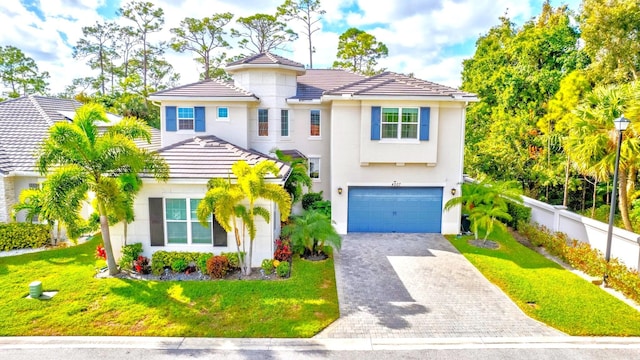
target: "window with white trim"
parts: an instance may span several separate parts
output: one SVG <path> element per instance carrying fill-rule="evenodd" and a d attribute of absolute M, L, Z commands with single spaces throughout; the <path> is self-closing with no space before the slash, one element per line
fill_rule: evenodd
<path fill-rule="evenodd" d="M 320 179 L 320 157 L 309 157 L 308 160 L 308 164 L 309 176 L 312 180 L 319 181 Z"/>
<path fill-rule="evenodd" d="M 289 135 L 289 112 L 286 108 L 281 110 L 280 129 L 280 136 L 284 137 L 288 137 Z"/>
<path fill-rule="evenodd" d="M 194 119 L 195 121 L 194 112 L 194 108 L 190 107 L 178 107 L 177 112 L 178 130 L 194 130 Z"/>
<path fill-rule="evenodd" d="M 258 109 L 258 136 L 267 136 L 269 135 L 268 122 L 268 109 Z"/>
<path fill-rule="evenodd" d="M 419 115 L 419 108 L 382 108 L 381 129 L 381 139 L 418 139 Z"/>
<path fill-rule="evenodd" d="M 320 124 L 321 126 L 320 117 L 320 110 L 311 110 L 310 113 L 310 136 L 315 137 L 319 137 L 320 135 Z"/>
<path fill-rule="evenodd" d="M 213 232 L 212 216 L 210 215 L 208 219 L 208 227 L 203 226 L 199 221 L 197 217 L 197 208 L 201 199 L 175 198 L 166 198 L 165 203 L 166 244 L 212 244 Z"/>
<path fill-rule="evenodd" d="M 228 108 L 226 107 L 218 107 L 217 110 L 217 119 L 220 120 L 225 120 L 223 121 L 229 120 L 229 115 Z"/>

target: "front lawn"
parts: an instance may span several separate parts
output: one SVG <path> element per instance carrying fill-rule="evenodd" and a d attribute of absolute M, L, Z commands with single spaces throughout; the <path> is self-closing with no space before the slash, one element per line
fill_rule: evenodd
<path fill-rule="evenodd" d="M 492 282 L 498 286 L 529 316 L 571 335 L 606 336 L 640 336 L 640 312 L 587 281 L 563 268 L 554 262 L 517 242 L 510 234 L 501 230 L 495 230 L 490 237 L 500 243 L 500 248 L 496 250 L 480 248 L 468 244 L 469 236 L 460 237 L 447 236 L 455 247 Z"/>
<path fill-rule="evenodd" d="M 0 336 L 47 335 L 129 335 L 152 336 L 225 337 L 311 337 L 338 318 L 339 314 L 333 263 L 332 259 L 320 262 L 309 262 L 295 257 L 293 264 L 292 276 L 289 280 L 267 281 L 256 280 L 216 281 L 146 281 L 110 278 L 98 279 L 94 277 L 98 268 L 104 266 L 104 260 L 95 260 L 94 253 L 100 239 L 95 239 L 74 247 L 0 258 Z M 51 300 L 25 299 L 29 292 L 29 284 L 36 279 L 42 281 L 44 291 L 57 290 L 58 294 Z"/>

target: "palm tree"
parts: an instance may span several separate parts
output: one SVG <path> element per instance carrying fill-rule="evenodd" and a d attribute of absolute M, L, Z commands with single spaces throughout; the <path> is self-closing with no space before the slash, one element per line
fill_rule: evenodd
<path fill-rule="evenodd" d="M 341 238 L 333 227 L 329 218 L 324 214 L 316 210 L 308 210 L 302 215 L 294 218 L 293 221 L 282 229 L 282 234 L 289 237 L 295 247 L 302 247 L 305 249 L 304 253 L 309 256 L 320 255 L 323 251 L 325 243 L 338 251 L 341 246 Z"/>
<path fill-rule="evenodd" d="M 610 85 L 596 88 L 584 98 L 575 111 L 577 117 L 567 139 L 566 150 L 581 174 L 599 179 L 607 179 L 612 176 L 614 171 L 618 134 L 613 125 L 613 120 L 624 114 L 633 121 L 623 135 L 619 168 L 619 175 L 618 190 L 620 195 L 618 204 L 624 225 L 627 230 L 634 231 L 629 214 L 630 205 L 637 195 L 635 191 L 635 184 L 640 163 L 640 109 L 637 104 L 640 99 L 640 86 L 620 85 Z"/>
<path fill-rule="evenodd" d="M 86 104 L 77 110 L 72 123 L 60 122 L 51 127 L 48 138 L 44 142 L 39 151 L 38 166 L 40 173 L 47 176 L 46 182 L 50 188 L 52 201 L 59 206 L 64 206 L 69 194 L 86 194 L 90 191 L 95 194 L 97 208 L 100 218 L 100 225 L 110 275 L 118 273 L 110 239 L 108 213 L 112 199 L 118 198 L 122 190 L 118 185 L 118 178 L 128 174 L 149 173 L 159 180 L 164 181 L 168 176 L 168 166 L 157 154 L 139 149 L 133 140 L 138 139 L 150 140 L 149 127 L 137 118 L 124 118 L 118 123 L 111 126 L 103 133 L 99 133 L 96 122 L 108 122 L 104 108 L 97 104 Z M 75 208 L 68 210 L 77 213 Z"/>
<path fill-rule="evenodd" d="M 285 182 L 284 188 L 290 195 L 292 199 L 292 203 L 294 204 L 298 202 L 302 199 L 303 192 L 305 187 L 310 190 L 312 186 L 312 181 L 308 173 L 308 163 L 306 159 L 302 158 L 294 158 L 291 156 L 285 154 L 280 150 L 276 148 L 275 153 L 278 159 L 289 164 L 291 168 L 289 176 Z"/>
<path fill-rule="evenodd" d="M 233 183 L 230 178 L 226 179 L 216 178 L 210 180 L 208 184 L 208 191 L 198 205 L 197 214 L 199 220 L 205 227 L 208 223 L 209 215 L 213 214 L 220 225 L 228 232 L 233 231 L 235 238 L 242 271 L 244 275 L 250 275 L 253 245 L 257 230 L 255 216 L 260 216 L 268 223 L 270 219 L 270 212 L 266 208 L 256 205 L 256 201 L 263 199 L 275 202 L 280 211 L 280 220 L 285 221 L 289 216 L 291 209 L 291 196 L 279 185 L 265 182 L 265 176 L 269 174 L 278 175 L 280 171 L 273 161 L 261 161 L 251 167 L 244 159 L 232 164 L 232 172 L 237 180 Z M 249 236 L 249 246 L 247 250 L 245 238 L 247 232 Z M 247 255 L 243 257 L 243 252 Z"/>

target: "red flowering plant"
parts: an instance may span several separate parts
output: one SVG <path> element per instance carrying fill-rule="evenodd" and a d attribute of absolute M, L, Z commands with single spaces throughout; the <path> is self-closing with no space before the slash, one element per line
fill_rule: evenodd
<path fill-rule="evenodd" d="M 149 262 L 149 258 L 146 257 L 142 255 L 139 255 L 135 261 L 134 259 L 134 269 L 137 273 L 144 274 L 149 274 L 151 270 L 151 268 Z"/>
<path fill-rule="evenodd" d="M 276 249 L 274 253 L 274 259 L 281 261 L 290 261 L 292 256 L 292 252 L 290 244 L 290 241 L 287 239 L 284 240 L 278 239 L 276 241 Z"/>
<path fill-rule="evenodd" d="M 98 245 L 96 248 L 96 258 L 101 258 L 105 260 L 106 260 L 106 252 L 103 246 L 102 245 Z"/>

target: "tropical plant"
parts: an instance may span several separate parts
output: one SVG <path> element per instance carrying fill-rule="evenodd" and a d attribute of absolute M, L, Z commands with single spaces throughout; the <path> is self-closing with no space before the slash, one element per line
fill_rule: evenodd
<path fill-rule="evenodd" d="M 462 184 L 462 195 L 451 199 L 446 203 L 444 209 L 447 211 L 453 208 L 461 205 L 463 208 L 463 213 L 469 214 L 469 219 L 471 223 L 471 228 L 474 233 L 476 241 L 478 240 L 480 227 L 485 230 L 485 235 L 484 240 L 486 241 L 493 230 L 495 226 L 505 226 L 497 219 L 512 220 L 511 216 L 508 212 L 508 202 L 513 202 L 518 204 L 522 204 L 521 191 L 516 182 L 490 182 L 486 180 L 479 182 L 466 183 Z"/>
<path fill-rule="evenodd" d="M 73 123 L 59 122 L 50 128 L 49 135 L 44 141 L 39 150 L 37 164 L 40 173 L 47 176 L 45 184 L 51 194 L 52 203 L 61 206 L 69 206 L 66 202 L 72 194 L 86 194 L 90 191 L 94 193 L 100 218 L 100 224 L 110 275 L 118 272 L 112 248 L 108 221 L 109 206 L 113 203 L 112 199 L 118 198 L 122 191 L 118 184 L 117 177 L 145 172 L 162 181 L 168 178 L 168 166 L 158 155 L 138 148 L 133 140 L 138 139 L 150 140 L 149 126 L 134 118 L 124 118 L 118 123 L 111 126 L 103 133 L 98 131 L 97 122 L 109 123 L 102 105 L 88 104 L 78 108 Z M 78 209 L 71 207 L 68 211 L 77 213 Z"/>
<path fill-rule="evenodd" d="M 252 166 L 243 159 L 233 164 L 231 169 L 236 180 L 216 178 L 210 180 L 208 184 L 208 190 L 203 199 L 198 205 L 197 216 L 203 226 L 208 226 L 208 218 L 212 213 L 223 228 L 228 232 L 234 231 L 238 255 L 243 275 L 251 274 L 251 264 L 253 245 L 257 230 L 256 216 L 263 218 L 267 223 L 271 220 L 269 210 L 255 204 L 259 199 L 263 199 L 275 202 L 280 211 L 281 221 L 285 221 L 289 216 L 291 209 L 291 197 L 281 186 L 264 181 L 267 174 L 279 175 L 279 170 L 274 161 L 262 161 Z M 245 238 L 248 232 L 249 245 L 247 250 L 247 242 Z M 246 251 L 246 256 L 241 255 Z"/>
<path fill-rule="evenodd" d="M 301 216 L 295 217 L 291 223 L 285 226 L 282 230 L 282 235 L 289 236 L 295 250 L 297 250 L 305 256 L 313 256 L 322 255 L 325 244 L 330 246 L 337 250 L 341 248 L 341 238 L 336 231 L 332 224 L 330 219 L 324 214 L 318 211 L 313 210 L 309 210 L 304 212 Z"/>
<path fill-rule="evenodd" d="M 305 187 L 309 191 L 312 186 L 312 181 L 308 173 L 308 163 L 306 159 L 302 158 L 294 158 L 291 156 L 285 154 L 280 150 L 276 148 L 275 153 L 278 159 L 289 164 L 291 168 L 289 176 L 285 182 L 284 188 L 290 195 L 292 199 L 293 204 L 299 202 L 302 198 Z"/>

